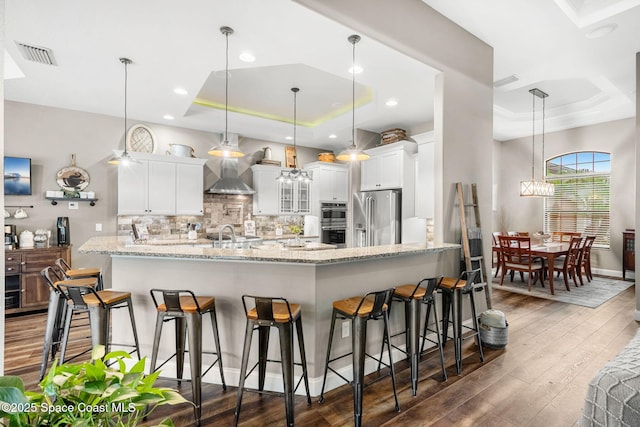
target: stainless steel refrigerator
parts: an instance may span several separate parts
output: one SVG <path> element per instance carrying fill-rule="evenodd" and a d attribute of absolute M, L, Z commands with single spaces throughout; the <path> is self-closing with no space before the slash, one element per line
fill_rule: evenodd
<path fill-rule="evenodd" d="M 401 243 L 401 190 L 382 190 L 378 191 L 359 192 L 354 194 L 353 212 L 354 230 L 354 247 L 362 247 Z"/>

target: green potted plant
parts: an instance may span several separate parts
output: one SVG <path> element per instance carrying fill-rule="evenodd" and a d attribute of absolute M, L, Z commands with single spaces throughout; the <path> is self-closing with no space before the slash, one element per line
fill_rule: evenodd
<path fill-rule="evenodd" d="M 160 371 L 148 375 L 144 375 L 145 357 L 127 370 L 124 360 L 131 357 L 128 353 L 121 351 L 112 352 L 105 355 L 105 346 L 96 346 L 92 352 L 91 361 L 77 364 L 65 364 L 58 366 L 56 361 L 40 384 L 41 391 L 35 392 L 25 391 L 23 381 L 18 377 L 0 377 L 0 413 L 1 425 L 14 427 L 27 426 L 97 426 L 135 426 L 158 406 L 168 404 L 176 404 L 188 402 L 174 389 L 153 387 Z M 165 426 L 173 426 L 171 419 L 164 419 L 160 425 Z M 107 366 L 106 361 L 116 359 L 112 365 Z"/>

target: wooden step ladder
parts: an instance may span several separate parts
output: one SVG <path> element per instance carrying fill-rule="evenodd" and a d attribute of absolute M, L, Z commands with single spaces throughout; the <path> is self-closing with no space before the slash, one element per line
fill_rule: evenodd
<path fill-rule="evenodd" d="M 483 251 L 481 246 L 481 255 L 472 257 L 470 249 L 468 232 L 466 214 L 466 207 L 473 207 L 475 222 L 475 227 L 481 230 L 481 225 L 477 192 L 477 187 L 475 183 L 471 183 L 472 199 L 472 204 L 465 204 L 463 196 L 463 186 L 460 182 L 456 184 L 457 199 L 458 201 L 462 236 L 461 240 L 465 262 L 465 267 L 468 272 L 473 269 L 472 264 L 473 260 L 479 262 L 481 271 L 482 281 L 487 281 L 485 296 L 488 310 L 492 307 L 491 298 L 491 286 L 490 275 L 487 275 Z"/>

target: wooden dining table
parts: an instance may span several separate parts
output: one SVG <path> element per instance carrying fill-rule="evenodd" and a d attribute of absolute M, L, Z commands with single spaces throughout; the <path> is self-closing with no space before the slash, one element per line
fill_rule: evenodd
<path fill-rule="evenodd" d="M 544 244 L 531 245 L 530 250 L 531 256 L 544 258 L 547 267 L 550 291 L 551 295 L 554 295 L 554 263 L 555 259 L 566 254 L 567 256 L 570 243 L 561 243 L 553 242 Z"/>

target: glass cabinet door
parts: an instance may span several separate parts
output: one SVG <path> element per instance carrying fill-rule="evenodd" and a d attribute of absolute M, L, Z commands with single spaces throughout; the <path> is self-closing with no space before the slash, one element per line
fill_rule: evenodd
<path fill-rule="evenodd" d="M 279 212 L 285 214 L 290 213 L 294 213 L 294 182 L 290 182 L 284 181 L 279 184 Z"/>
<path fill-rule="evenodd" d="M 305 214 L 310 213 L 310 183 L 308 182 L 300 181 L 296 183 L 297 185 L 297 189 L 296 194 L 297 198 L 296 202 L 296 213 Z"/>

